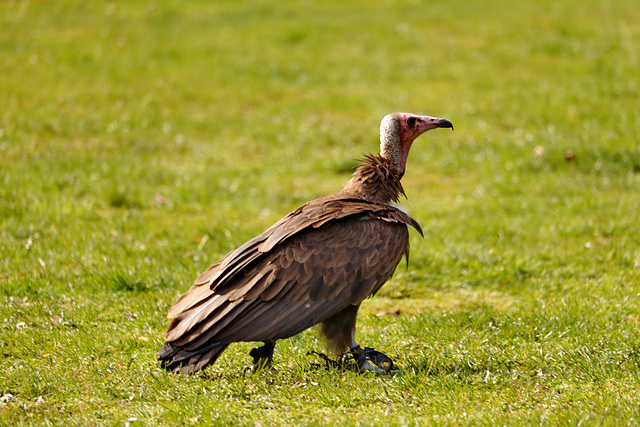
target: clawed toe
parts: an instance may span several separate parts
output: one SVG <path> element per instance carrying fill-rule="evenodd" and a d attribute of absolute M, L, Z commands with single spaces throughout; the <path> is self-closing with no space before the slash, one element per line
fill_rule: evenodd
<path fill-rule="evenodd" d="M 382 374 L 392 374 L 400 372 L 399 370 L 394 370 L 394 366 L 393 362 L 386 354 L 369 347 L 362 348 L 358 346 L 356 346 L 349 351 L 355 360 L 361 370 Z"/>
<path fill-rule="evenodd" d="M 344 364 L 340 361 L 339 360 L 337 361 L 330 358 L 330 357 L 323 353 L 317 352 L 312 350 L 306 353 L 307 356 L 312 355 L 316 355 L 323 359 L 326 365 L 327 369 L 331 368 L 338 369 L 344 368 Z"/>
<path fill-rule="evenodd" d="M 275 343 L 273 342 L 268 342 L 261 347 L 252 349 L 249 354 L 253 359 L 253 363 L 251 367 L 247 368 L 247 370 L 253 373 L 257 372 L 264 369 L 272 369 L 273 354 Z"/>

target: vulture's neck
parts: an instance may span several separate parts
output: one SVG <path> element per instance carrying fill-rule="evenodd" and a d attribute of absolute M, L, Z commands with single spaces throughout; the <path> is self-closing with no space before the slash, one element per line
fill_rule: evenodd
<path fill-rule="evenodd" d="M 393 168 L 389 160 L 379 155 L 370 155 L 361 160 L 362 165 L 355 171 L 351 179 L 339 194 L 342 196 L 366 200 L 371 202 L 387 204 L 391 202 L 397 202 L 401 195 L 405 196 L 404 190 L 400 182 L 401 176 L 392 172 Z"/>

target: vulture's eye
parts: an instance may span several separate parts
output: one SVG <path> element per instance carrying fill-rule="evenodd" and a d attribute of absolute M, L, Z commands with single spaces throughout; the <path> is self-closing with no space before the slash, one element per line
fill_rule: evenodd
<path fill-rule="evenodd" d="M 407 119 L 407 125 L 411 127 L 414 127 L 416 123 L 416 119 L 415 117 L 411 117 Z"/>

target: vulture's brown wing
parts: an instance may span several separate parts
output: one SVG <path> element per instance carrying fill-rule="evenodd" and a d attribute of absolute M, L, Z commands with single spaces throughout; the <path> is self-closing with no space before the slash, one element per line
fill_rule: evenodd
<path fill-rule="evenodd" d="M 212 265 L 198 277 L 190 290 L 181 296 L 168 313 L 168 318 L 174 318 L 189 309 L 197 305 L 202 305 L 203 299 L 213 290 L 225 287 L 228 282 L 238 284 L 232 278 L 257 259 L 272 250 L 277 244 L 298 233 L 309 228 L 317 229 L 329 221 L 334 221 L 349 217 L 355 217 L 363 215 L 389 222 L 401 223 L 415 227 L 422 236 L 422 231 L 418 223 L 407 214 L 391 206 L 359 200 L 337 198 L 335 195 L 316 199 L 290 213 L 264 232 L 228 254 Z"/>
<path fill-rule="evenodd" d="M 392 274 L 397 264 L 408 249 L 408 236 L 407 225 L 418 226 L 412 218 L 393 207 L 349 200 L 324 200 L 322 204 L 312 202 L 293 212 L 261 235 L 250 241 L 215 264 L 197 280 L 195 285 L 176 304 L 169 314 L 180 314 L 172 323 L 166 337 L 167 341 L 186 350 L 191 351 L 217 342 L 225 344 L 238 341 L 266 341 L 292 336 L 328 318 L 351 305 L 359 305 L 365 297 L 374 294 Z"/>

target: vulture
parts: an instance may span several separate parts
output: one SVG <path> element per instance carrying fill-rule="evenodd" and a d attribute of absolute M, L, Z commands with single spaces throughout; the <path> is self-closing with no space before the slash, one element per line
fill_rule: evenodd
<path fill-rule="evenodd" d="M 345 187 L 335 194 L 313 200 L 288 214 L 264 232 L 226 255 L 201 274 L 190 289 L 182 295 L 168 312 L 168 318 L 172 319 L 158 357 L 163 368 L 173 372 L 193 373 L 214 363 L 225 349 L 233 342 L 264 342 L 263 346 L 250 350 L 254 370 L 271 365 L 276 340 L 293 336 L 317 324 L 330 349 L 339 354 L 350 353 L 361 370 L 382 373 L 389 373 L 394 365 L 388 356 L 369 347 L 361 348 L 355 339 L 356 319 L 359 307 L 366 298 L 374 295 L 392 275 L 403 256 L 409 256 L 409 227 L 413 227 L 422 235 L 420 225 L 406 213 L 391 204 L 406 195 L 400 181 L 404 173 L 410 147 L 418 135 L 435 128 L 454 128 L 447 119 L 397 112 L 383 117 L 380 128 L 380 154 L 365 156 Z"/>

